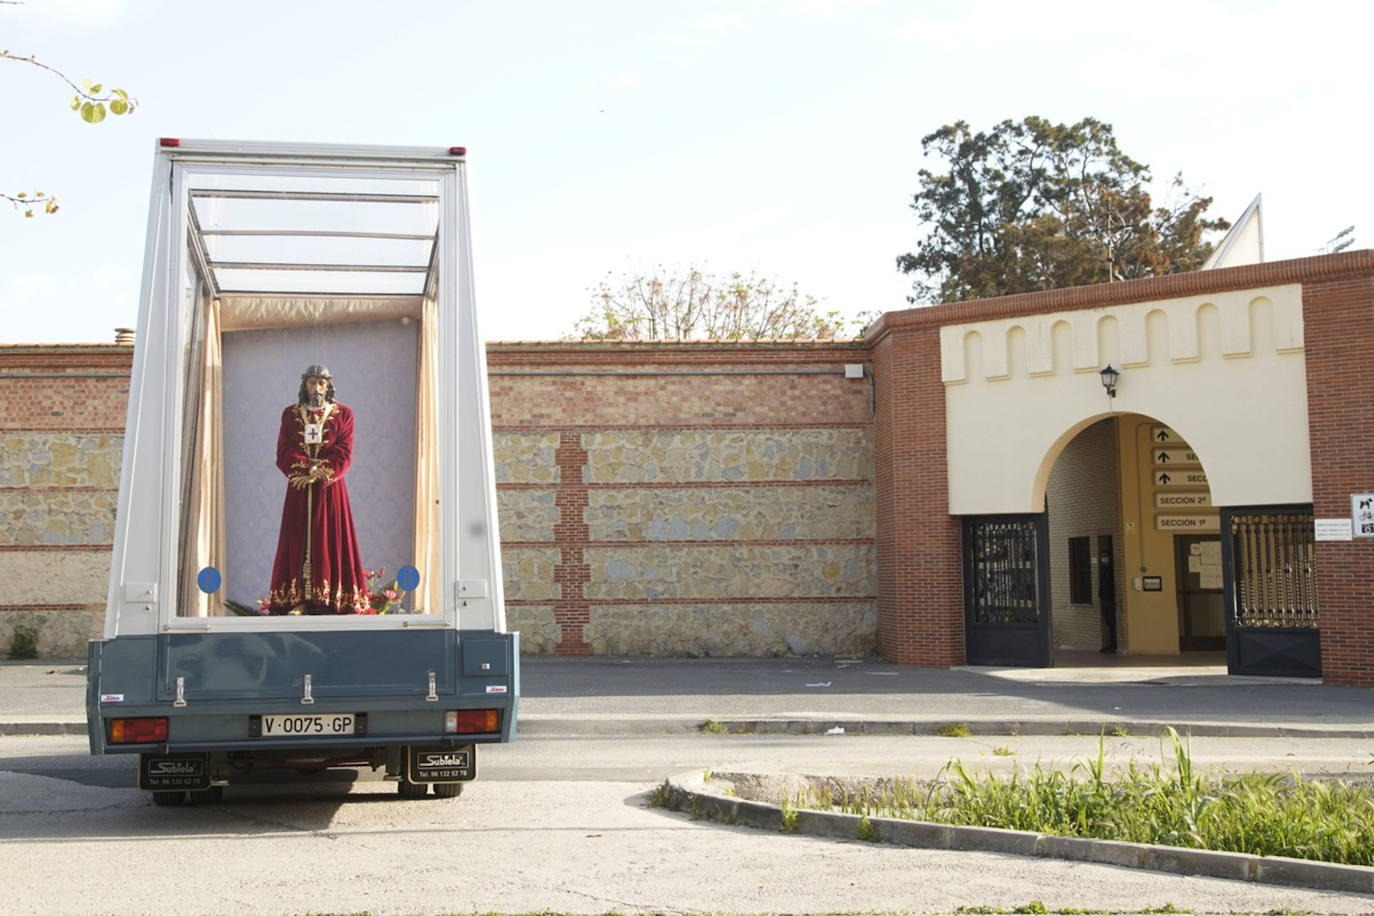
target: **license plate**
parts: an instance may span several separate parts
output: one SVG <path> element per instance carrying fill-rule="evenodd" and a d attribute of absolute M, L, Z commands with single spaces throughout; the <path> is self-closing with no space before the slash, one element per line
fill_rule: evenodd
<path fill-rule="evenodd" d="M 249 716 L 249 736 L 255 738 L 289 738 L 315 736 L 351 736 L 366 733 L 365 714 L 336 713 L 320 715 L 277 714 Z"/>

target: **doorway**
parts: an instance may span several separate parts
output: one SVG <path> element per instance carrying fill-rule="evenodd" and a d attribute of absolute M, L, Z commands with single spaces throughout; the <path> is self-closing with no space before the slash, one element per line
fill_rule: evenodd
<path fill-rule="evenodd" d="M 1224 607 L 1223 570 L 1220 537 L 1213 535 L 1175 535 L 1174 540 L 1179 642 L 1179 651 L 1218 651 L 1226 648 L 1226 625 Z"/>

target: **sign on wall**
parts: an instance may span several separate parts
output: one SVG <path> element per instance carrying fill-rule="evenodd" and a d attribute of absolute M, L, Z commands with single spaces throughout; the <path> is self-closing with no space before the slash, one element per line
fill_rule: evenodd
<path fill-rule="evenodd" d="M 1374 493 L 1366 492 L 1352 495 L 1351 499 L 1352 513 L 1352 535 L 1356 538 L 1374 538 Z"/>

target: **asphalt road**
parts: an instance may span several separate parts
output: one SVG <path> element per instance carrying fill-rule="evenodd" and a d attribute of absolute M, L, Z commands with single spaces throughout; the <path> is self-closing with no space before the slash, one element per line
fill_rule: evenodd
<path fill-rule="evenodd" d="M 1051 910 L 1073 908 L 1132 913 L 1169 906 L 1199 913 L 1374 913 L 1374 898 L 1016 856 L 897 848 L 724 826 L 646 806 L 647 793 L 668 774 L 706 767 L 808 772 L 840 757 L 878 769 L 901 760 L 909 767 L 937 768 L 953 753 L 991 767 L 1071 760 L 1096 750 L 1096 738 L 953 738 L 748 735 L 581 736 L 571 728 L 480 751 L 479 778 L 457 799 L 400 800 L 392 786 L 369 776 L 327 785 L 230 786 L 220 804 L 169 809 L 155 807 L 133 785 L 133 761 L 120 757 L 91 758 L 81 737 L 0 737 L 0 886 L 6 914 L 283 913 L 432 914 L 462 912 L 893 912 L 950 913 L 963 906 L 1011 909 L 1039 900 Z M 1337 772 L 1357 773 L 1374 761 L 1368 740 L 1324 741 L 1319 754 L 1305 742 L 1270 739 L 1261 744 L 1278 769 L 1288 756 Z M 1253 739 L 1195 739 L 1194 758 L 1209 766 L 1232 767 L 1262 746 Z M 1112 759 L 1160 759 L 1156 738 L 1112 739 Z"/>

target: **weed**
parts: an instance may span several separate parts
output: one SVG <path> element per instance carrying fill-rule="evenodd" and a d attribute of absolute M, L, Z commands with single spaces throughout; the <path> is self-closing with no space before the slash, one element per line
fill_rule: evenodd
<path fill-rule="evenodd" d="M 863 816 L 858 823 L 856 830 L 856 838 L 861 841 L 868 842 L 877 842 L 877 832 L 875 827 L 871 821 L 867 816 Z"/>
<path fill-rule="evenodd" d="M 871 817 L 879 816 L 1030 831 L 1047 834 L 1237 852 L 1260 856 L 1281 856 L 1374 867 L 1374 848 L 1366 839 L 1374 833 L 1374 790 L 1361 783 L 1304 781 L 1299 775 L 1249 772 L 1206 778 L 1195 769 L 1188 740 L 1169 727 L 1161 733 L 1161 763 L 1145 766 L 1132 761 L 1123 773 L 1107 775 L 1104 734 L 1099 736 L 1097 753 L 1065 770 L 1037 766 L 1002 776 L 972 773 L 958 758 L 951 759 L 932 783 L 896 780 L 862 792 L 814 789 L 788 802 L 792 804 Z"/>
<path fill-rule="evenodd" d="M 1171 903 L 1166 903 L 1159 907 L 1150 907 L 1144 908 L 1141 912 L 1147 914 L 1185 914 L 1192 913 L 1192 910 L 1180 908 Z"/>
<path fill-rule="evenodd" d="M 1033 900 L 1025 904 L 1013 908 L 1012 912 L 1016 914 L 1045 914 L 1049 912 L 1044 903 L 1038 900 Z"/>
<path fill-rule="evenodd" d="M 714 720 L 708 719 L 699 724 L 699 731 L 709 734 L 724 734 L 728 732 L 726 726 Z"/>
<path fill-rule="evenodd" d="M 647 800 L 647 806 L 654 808 L 672 808 L 672 791 L 669 783 L 666 781 L 655 787 L 650 793 Z"/>
<path fill-rule="evenodd" d="M 781 831 L 788 833 L 795 832 L 798 826 L 799 817 L 797 809 L 790 800 L 784 800 L 781 810 Z"/>
<path fill-rule="evenodd" d="M 968 737 L 971 733 L 967 724 L 960 722 L 952 722 L 950 723 L 943 723 L 937 726 L 934 733 L 938 736 L 944 737 L 961 738 Z"/>
<path fill-rule="evenodd" d="M 1012 756 L 1015 752 L 1010 748 L 1003 746 L 998 746 L 993 749 L 994 756 Z"/>
<path fill-rule="evenodd" d="M 37 629 L 31 623 L 27 623 L 15 625 L 11 638 L 8 655 L 11 660 L 24 660 L 37 658 L 38 654 L 37 645 Z"/>
<path fill-rule="evenodd" d="M 703 783 L 709 783 L 712 781 L 713 775 L 711 768 L 706 768 L 703 772 L 702 779 Z"/>
<path fill-rule="evenodd" d="M 1129 732 L 1127 728 L 1118 724 L 1113 727 L 1111 731 L 1112 736 L 1120 738 L 1129 737 Z"/>

